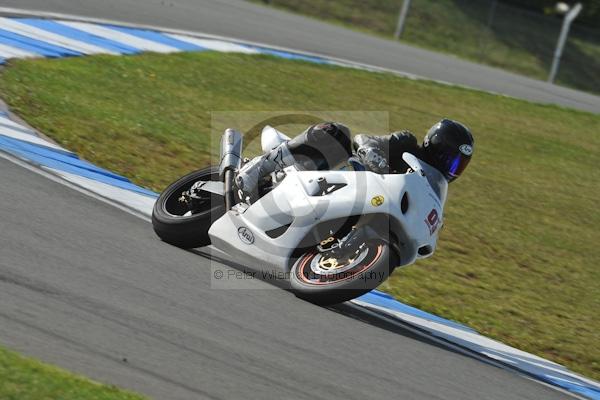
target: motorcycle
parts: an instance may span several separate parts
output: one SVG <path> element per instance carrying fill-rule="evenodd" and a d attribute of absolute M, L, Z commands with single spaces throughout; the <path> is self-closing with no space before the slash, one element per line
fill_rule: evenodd
<path fill-rule="evenodd" d="M 366 170 L 360 163 L 351 160 L 342 168 L 334 170 L 305 170 L 298 164 L 273 173 L 261 185 L 256 199 L 250 199 L 235 189 L 235 172 L 242 166 L 242 133 L 228 128 L 221 137 L 221 161 L 219 165 L 195 171 L 179 179 L 164 190 L 155 204 L 152 217 L 153 229 L 163 241 L 186 249 L 211 245 L 241 264 L 258 266 L 262 269 L 271 267 L 288 275 L 291 288 L 297 296 L 317 304 L 325 305 L 343 302 L 364 294 L 385 281 L 396 267 L 409 265 L 419 259 L 431 256 L 435 250 L 447 194 L 447 181 L 438 170 L 408 153 L 401 155 L 410 168 L 405 174 L 380 174 Z M 290 138 L 269 125 L 262 130 L 261 147 L 266 153 Z"/>

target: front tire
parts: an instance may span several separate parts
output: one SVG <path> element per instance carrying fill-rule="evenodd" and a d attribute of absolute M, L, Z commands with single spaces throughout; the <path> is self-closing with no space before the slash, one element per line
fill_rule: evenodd
<path fill-rule="evenodd" d="M 387 243 L 379 241 L 366 242 L 363 250 L 352 259 L 343 264 L 338 265 L 335 260 L 314 250 L 304 253 L 296 262 L 291 269 L 290 280 L 291 286 L 296 296 L 319 305 L 328 305 L 340 303 L 360 296 L 372 290 L 388 278 L 392 271 L 398 264 L 398 257 Z"/>
<path fill-rule="evenodd" d="M 209 245 L 210 241 L 208 231 L 213 222 L 222 216 L 225 212 L 224 197 L 214 194 L 207 194 L 206 204 L 201 204 L 199 209 L 190 214 L 188 207 L 178 200 L 182 193 L 190 189 L 195 182 L 202 181 L 219 181 L 218 167 L 208 167 L 191 173 L 179 179 L 170 185 L 161 193 L 154 206 L 152 216 L 152 222 L 154 230 L 159 237 L 164 241 L 175 246 L 183 248 L 194 248 Z"/>

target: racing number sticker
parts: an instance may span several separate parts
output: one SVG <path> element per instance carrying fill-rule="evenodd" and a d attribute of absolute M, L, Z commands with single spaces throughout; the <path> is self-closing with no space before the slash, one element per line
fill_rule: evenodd
<path fill-rule="evenodd" d="M 432 209 L 425 220 L 425 222 L 429 228 L 430 234 L 431 236 L 435 232 L 438 227 L 439 223 L 439 217 L 438 213 L 436 209 Z"/>

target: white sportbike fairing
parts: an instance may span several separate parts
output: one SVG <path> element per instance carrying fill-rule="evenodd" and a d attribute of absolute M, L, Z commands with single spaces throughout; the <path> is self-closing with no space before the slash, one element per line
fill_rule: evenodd
<path fill-rule="evenodd" d="M 435 250 L 439 231 L 443 222 L 443 211 L 447 190 L 447 181 L 437 170 L 407 152 L 402 157 L 411 168 L 406 174 L 379 174 L 368 171 L 342 170 L 320 171 L 303 171 L 294 166 L 272 174 L 270 186 L 264 190 L 261 197 L 252 202 L 242 201 L 232 194 L 232 171 L 240 168 L 241 152 L 241 134 L 228 130 L 224 136 L 220 171 L 212 170 L 198 181 L 178 186 L 184 189 L 179 200 L 188 198 L 189 211 L 164 199 L 164 213 L 179 209 L 180 218 L 188 219 L 209 226 L 208 231 L 197 232 L 197 237 L 204 236 L 198 243 L 205 244 L 209 242 L 237 262 L 254 268 L 289 272 L 292 287 L 300 296 L 319 303 L 328 304 L 346 300 L 371 290 L 383 281 L 396 266 L 412 264 L 416 259 L 431 256 Z M 262 140 L 263 151 L 268 151 L 289 138 L 269 126 L 264 128 Z M 180 245 L 181 236 L 170 227 L 167 235 L 155 205 L 155 229 L 164 241 Z M 212 222 L 200 211 L 192 209 L 190 204 L 201 204 L 211 197 Z M 224 178 L 225 184 L 214 181 Z"/>

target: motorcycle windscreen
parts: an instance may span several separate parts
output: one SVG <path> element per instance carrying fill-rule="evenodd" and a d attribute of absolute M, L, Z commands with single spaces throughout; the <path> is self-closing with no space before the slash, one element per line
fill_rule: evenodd
<path fill-rule="evenodd" d="M 441 172 L 437 169 L 424 162 L 421 162 L 421 166 L 430 185 L 439 199 L 444 204 L 446 199 L 447 193 L 448 181 Z"/>

